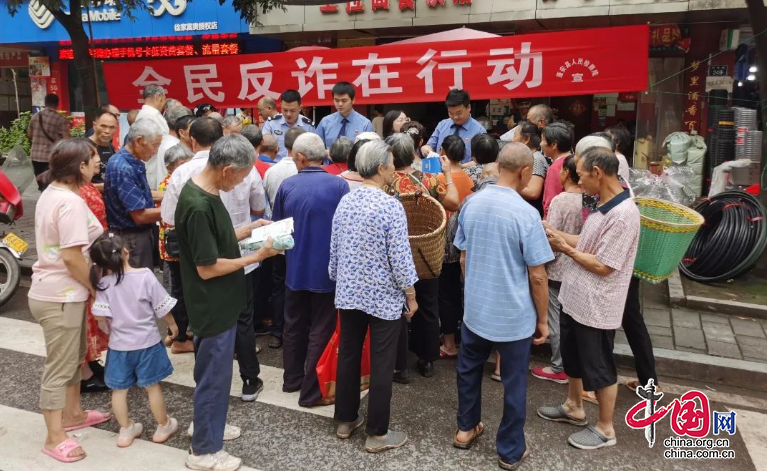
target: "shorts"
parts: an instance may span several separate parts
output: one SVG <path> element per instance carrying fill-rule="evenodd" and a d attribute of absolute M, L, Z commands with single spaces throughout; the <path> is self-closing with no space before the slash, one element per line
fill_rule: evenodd
<path fill-rule="evenodd" d="M 117 390 L 128 389 L 135 385 L 143 388 L 155 384 L 169 376 L 174 372 L 165 347 L 161 341 L 155 345 L 144 349 L 132 351 L 120 351 L 108 349 L 105 370 L 105 383 L 110 389 Z"/>
<path fill-rule="evenodd" d="M 561 309 L 560 314 L 560 341 L 564 372 L 571 378 L 582 379 L 584 391 L 596 391 L 617 383 L 617 372 L 614 360 L 613 353 L 615 330 L 607 330 L 590 327 L 579 323 Z"/>

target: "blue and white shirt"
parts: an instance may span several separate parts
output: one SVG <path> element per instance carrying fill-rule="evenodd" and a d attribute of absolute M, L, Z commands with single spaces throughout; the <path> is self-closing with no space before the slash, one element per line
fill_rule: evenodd
<path fill-rule="evenodd" d="M 465 157 L 461 163 L 468 163 L 471 159 L 471 140 L 477 134 L 482 134 L 487 132 L 484 126 L 474 119 L 470 117 L 468 121 L 462 125 L 458 125 L 450 118 L 442 120 L 437 126 L 427 143 L 435 152 L 439 153 L 443 142 L 446 137 L 453 134 L 458 135 L 464 141 L 465 147 Z"/>
<path fill-rule="evenodd" d="M 129 213 L 145 209 L 150 209 L 155 207 L 147 177 L 145 164 L 130 153 L 124 146 L 120 151 L 109 159 L 104 177 L 105 183 L 104 198 L 108 221 L 110 227 L 117 230 L 136 229 L 150 229 L 152 225 L 138 225 L 134 222 Z"/>
<path fill-rule="evenodd" d="M 554 259 L 554 255 L 551 249 L 538 212 L 515 191 L 510 188 L 496 185 L 490 185 L 467 200 L 459 215 L 459 225 L 454 244 L 458 249 L 466 252 L 464 303 L 464 322 L 467 328 L 484 339 L 495 342 L 511 342 L 531 337 L 535 329 L 537 314 L 530 290 L 527 267 L 542 265 Z"/>
<path fill-rule="evenodd" d="M 418 280 L 408 239 L 407 220 L 404 209 L 399 201 L 380 190 L 372 188 L 361 187 L 342 197 L 333 219 L 330 247 L 329 274 L 331 279 L 336 280 L 335 304 L 338 309 L 359 310 L 375 317 L 387 320 L 396 320 L 400 318 L 406 301 L 403 290 L 415 284 Z"/>
<path fill-rule="evenodd" d="M 316 131 L 310 118 L 300 114 L 296 122 L 293 126 L 288 123 L 282 114 L 278 114 L 273 117 L 270 117 L 263 125 L 261 130 L 263 134 L 269 134 L 274 135 L 277 139 L 279 147 L 276 160 L 278 161 L 287 155 L 287 149 L 284 144 L 285 136 L 288 130 L 295 126 L 300 127 L 309 132 L 316 132 Z"/>
<path fill-rule="evenodd" d="M 328 149 L 340 136 L 344 136 L 355 142 L 357 135 L 363 132 L 374 132 L 374 128 L 370 120 L 357 112 L 352 110 L 348 117 L 344 118 L 339 111 L 323 118 L 317 128 L 316 132 L 323 140 Z M 344 129 L 344 120 L 348 121 Z M 342 129 L 345 132 L 341 133 Z"/>

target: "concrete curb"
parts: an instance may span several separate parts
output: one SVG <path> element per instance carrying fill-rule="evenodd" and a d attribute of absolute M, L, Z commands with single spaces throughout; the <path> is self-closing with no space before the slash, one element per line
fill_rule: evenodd
<path fill-rule="evenodd" d="M 758 304 L 729 301 L 711 298 L 696 296 L 686 296 L 679 271 L 677 269 L 674 274 L 668 279 L 669 300 L 671 307 L 683 307 L 693 310 L 705 311 L 763 319 L 767 319 L 767 306 Z"/>
<path fill-rule="evenodd" d="M 654 348 L 657 375 L 700 381 L 704 380 L 710 382 L 752 390 L 767 392 L 767 364 L 712 356 L 702 354 Z M 614 354 L 619 366 L 634 369 L 634 358 L 628 345 L 616 344 L 614 348 Z"/>

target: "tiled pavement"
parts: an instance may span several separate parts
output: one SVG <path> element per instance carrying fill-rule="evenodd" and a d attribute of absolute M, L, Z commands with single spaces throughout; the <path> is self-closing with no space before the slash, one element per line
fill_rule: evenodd
<path fill-rule="evenodd" d="M 699 312 L 682 308 L 669 308 L 667 284 L 652 285 L 642 282 L 642 298 L 643 314 L 655 349 L 674 350 L 763 363 L 767 363 L 767 320 L 762 320 L 703 312 Z M 616 335 L 616 343 L 628 344 L 624 333 L 620 330 Z"/>
<path fill-rule="evenodd" d="M 667 283 L 653 285 L 643 282 L 641 290 L 643 313 L 654 348 L 697 353 L 720 357 L 767 363 L 767 320 L 760 320 L 708 313 L 702 313 L 681 308 L 669 308 Z M 15 233 L 29 243 L 30 247 L 25 256 L 22 265 L 31 267 L 36 258 L 34 232 L 34 212 L 36 202 L 40 194 L 35 185 L 31 185 L 23 194 L 24 216 L 9 230 Z M 621 330 L 616 333 L 616 344 L 628 344 L 625 335 Z"/>

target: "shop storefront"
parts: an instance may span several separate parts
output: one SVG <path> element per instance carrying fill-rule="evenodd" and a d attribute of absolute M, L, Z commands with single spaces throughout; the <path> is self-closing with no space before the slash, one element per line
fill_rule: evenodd
<path fill-rule="evenodd" d="M 92 35 L 91 52 L 97 65 L 98 84 L 102 102 L 107 102 L 106 88 L 100 64 L 116 60 L 123 61 L 144 60 L 157 61 L 178 57 L 235 55 L 253 52 L 266 52 L 282 50 L 281 40 L 256 37 L 248 34 L 248 25 L 233 8 L 230 2 L 221 5 L 212 1 L 161 0 L 148 2 L 153 7 L 152 11 L 144 9 L 134 11 L 135 21 L 117 11 L 114 2 L 107 0 L 101 4 L 82 11 L 86 34 Z M 39 101 L 47 93 L 58 93 L 62 99 L 60 108 L 67 111 L 81 111 L 79 88 L 94 85 L 80 83 L 73 62 L 74 57 L 69 35 L 46 8 L 36 1 L 21 5 L 16 15 L 10 16 L 5 5 L 0 6 L 0 80 L 0 120 L 5 121 L 16 116 L 15 94 L 8 94 L 9 65 L 3 51 L 7 50 L 24 56 L 25 64 L 12 55 L 17 76 L 16 86 L 20 92 L 18 107 L 23 112 L 40 105 Z"/>

